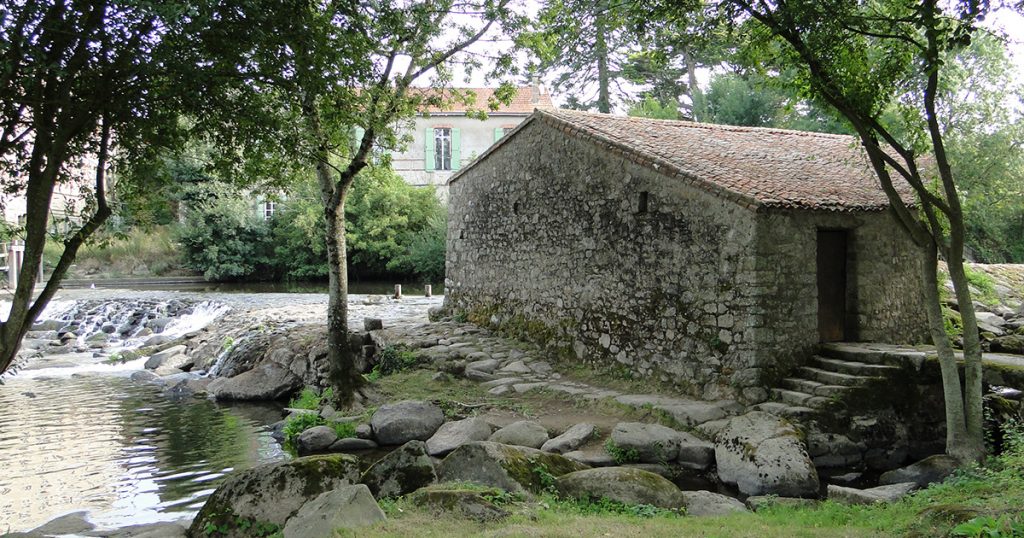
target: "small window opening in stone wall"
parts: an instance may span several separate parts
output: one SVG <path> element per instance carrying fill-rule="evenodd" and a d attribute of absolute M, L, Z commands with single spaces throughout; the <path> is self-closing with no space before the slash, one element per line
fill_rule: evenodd
<path fill-rule="evenodd" d="M 513 203 L 513 205 L 512 210 L 514 215 L 518 215 L 520 212 L 520 203 L 521 202 L 517 201 Z"/>
<path fill-rule="evenodd" d="M 649 201 L 649 191 L 642 191 L 639 193 L 636 212 L 638 214 L 644 214 L 648 213 Z"/>
<path fill-rule="evenodd" d="M 461 230 L 459 232 L 459 239 L 464 239 L 464 232 L 465 231 Z"/>

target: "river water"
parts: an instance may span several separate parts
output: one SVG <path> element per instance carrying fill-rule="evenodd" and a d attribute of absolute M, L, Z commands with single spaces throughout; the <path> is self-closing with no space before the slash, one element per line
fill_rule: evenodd
<path fill-rule="evenodd" d="M 144 358 L 118 365 L 105 364 L 104 359 L 115 351 L 138 346 L 142 339 L 126 335 L 103 351 L 47 355 L 32 360 L 16 375 L 4 377 L 0 390 L 0 534 L 28 530 L 71 511 L 88 510 L 88 519 L 102 529 L 136 524 L 191 519 L 228 472 L 289 458 L 265 427 L 282 419 L 282 404 L 226 404 L 200 398 L 170 398 L 161 386 L 134 382 L 128 376 L 143 368 Z M 54 302 L 42 318 L 59 318 L 84 301 L 110 300 L 190 301 L 194 307 L 168 324 L 164 334 L 179 335 L 196 329 L 229 312 L 241 312 L 256 319 L 314 323 L 324 318 L 326 299 L 324 294 L 253 293 L 249 290 L 189 293 L 160 291 L 76 290 L 65 293 Z M 426 321 L 426 308 L 439 303 L 442 298 L 409 297 L 402 301 L 389 301 L 385 296 L 350 296 L 350 323 L 361 325 L 362 316 L 383 317 L 385 322 L 403 320 Z M 114 302 L 100 309 L 109 317 L 125 316 L 123 304 Z M 84 343 L 101 325 L 90 321 L 89 329 L 77 339 Z M 5 315 L 10 303 L 0 305 L 0 316 Z"/>

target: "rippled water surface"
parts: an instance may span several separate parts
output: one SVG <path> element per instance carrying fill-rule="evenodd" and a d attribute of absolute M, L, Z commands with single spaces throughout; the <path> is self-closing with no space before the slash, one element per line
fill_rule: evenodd
<path fill-rule="evenodd" d="M 158 387 L 135 383 L 122 376 L 85 374 L 76 376 L 13 378 L 0 387 L 0 533 L 30 529 L 68 511 L 87 509 L 93 522 L 108 527 L 182 518 L 195 513 L 227 472 L 287 457 L 263 427 L 280 419 L 280 405 L 225 405 L 202 399 L 168 399 Z"/>

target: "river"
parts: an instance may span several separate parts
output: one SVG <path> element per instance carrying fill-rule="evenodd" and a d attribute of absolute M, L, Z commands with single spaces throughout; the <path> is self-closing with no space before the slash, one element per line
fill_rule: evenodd
<path fill-rule="evenodd" d="M 142 340 L 127 332 L 105 349 L 48 355 L 31 359 L 18 374 L 5 376 L 0 394 L 0 534 L 30 529 L 66 513 L 87 509 L 89 521 L 104 529 L 144 523 L 190 519 L 228 472 L 290 457 L 270 435 L 267 426 L 282 419 L 282 404 L 224 404 L 201 398 L 170 398 L 161 386 L 131 381 L 130 374 L 143 368 L 144 358 L 116 366 L 104 361 L 113 352 L 138 346 Z M 326 295 L 318 293 L 254 293 L 250 290 L 183 292 L 96 289 L 64 291 L 42 318 L 66 316 L 77 305 L 87 304 L 106 317 L 131 321 L 118 301 L 191 301 L 194 306 L 172 320 L 164 334 L 179 335 L 196 329 L 229 312 L 258 319 L 303 323 L 324 320 Z M 395 302 L 382 295 L 354 295 L 350 297 L 351 323 L 359 325 L 365 316 L 381 317 L 390 322 L 402 320 L 426 321 L 426 308 L 440 303 L 441 298 L 410 297 Z M 102 321 L 87 317 L 77 341 L 86 344 L 89 336 L 101 330 Z M 10 304 L 0 304 L 4 315 Z"/>

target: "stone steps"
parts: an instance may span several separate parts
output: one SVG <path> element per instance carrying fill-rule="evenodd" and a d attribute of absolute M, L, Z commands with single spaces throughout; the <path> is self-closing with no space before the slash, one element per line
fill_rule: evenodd
<path fill-rule="evenodd" d="M 812 418 L 821 411 L 804 406 L 792 406 L 780 402 L 770 401 L 753 406 L 753 409 L 766 412 L 792 420 L 800 420 Z"/>
<path fill-rule="evenodd" d="M 863 386 L 883 378 L 878 376 L 869 376 L 855 375 L 838 372 L 807 366 L 802 366 L 797 369 L 797 373 L 803 378 L 829 385 L 854 386 Z"/>
<path fill-rule="evenodd" d="M 900 367 L 883 364 L 876 364 L 830 358 L 824 357 L 816 354 L 812 359 L 811 363 L 816 368 L 833 372 L 853 375 L 866 376 L 884 376 L 896 373 L 900 371 Z"/>

